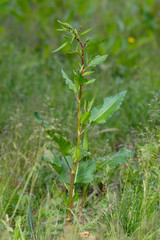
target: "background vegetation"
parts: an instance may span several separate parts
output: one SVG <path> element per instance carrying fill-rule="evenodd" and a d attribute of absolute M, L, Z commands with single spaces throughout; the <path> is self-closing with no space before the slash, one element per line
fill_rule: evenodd
<path fill-rule="evenodd" d="M 43 149 L 50 144 L 44 133 L 37 125 L 33 118 L 33 112 L 38 111 L 51 120 L 55 126 L 65 128 L 68 135 L 74 137 L 73 132 L 76 131 L 74 99 L 67 89 L 60 73 L 61 66 L 69 74 L 77 63 L 73 56 L 61 53 L 55 54 L 50 53 L 62 42 L 62 35 L 55 30 L 58 26 L 57 19 L 68 22 L 75 26 L 82 25 L 84 30 L 94 25 L 98 26 L 92 31 L 93 39 L 100 40 L 105 39 L 100 46 L 91 49 L 91 54 L 109 54 L 107 61 L 96 69 L 95 77 L 96 79 L 95 88 L 89 87 L 89 97 L 95 97 L 95 104 L 98 105 L 104 98 L 127 88 L 128 92 L 122 107 L 107 124 L 93 129 L 90 147 L 96 159 L 98 149 L 102 155 L 118 150 L 122 145 L 135 150 L 135 157 L 126 165 L 125 172 L 123 166 L 113 170 L 106 169 L 90 188 L 83 212 L 83 221 L 78 221 L 80 195 L 75 196 L 76 203 L 74 207 L 75 225 L 81 231 L 88 230 L 98 239 L 160 239 L 160 115 L 160 43 L 159 39 L 160 31 L 160 4 L 158 0 L 151 0 L 141 1 L 137 0 L 127 1 L 87 0 L 54 1 L 44 0 L 0 0 L 0 100 L 1 104 L 0 111 L 1 120 L 0 125 L 1 140 L 0 179 L 0 239 L 7 239 L 57 239 L 65 224 L 67 200 L 67 193 L 50 168 L 43 160 Z M 118 131 L 98 133 L 100 130 L 117 127 Z M 103 192 L 99 183 L 100 178 L 103 185 Z M 68 239 L 72 239 L 71 235 Z"/>

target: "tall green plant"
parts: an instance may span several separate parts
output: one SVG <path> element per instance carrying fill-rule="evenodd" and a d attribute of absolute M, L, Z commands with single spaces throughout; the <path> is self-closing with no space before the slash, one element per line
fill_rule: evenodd
<path fill-rule="evenodd" d="M 80 68 L 76 71 L 74 71 L 74 75 L 70 79 L 63 69 L 61 71 L 66 84 L 75 96 L 77 103 L 77 133 L 76 146 L 64 136 L 63 132 L 56 129 L 51 128 L 48 122 L 44 121 L 42 117 L 39 113 L 35 112 L 34 116 L 54 142 L 58 144 L 61 154 L 61 158 L 52 151 L 47 150 L 43 160 L 49 162 L 57 173 L 61 182 L 70 185 L 69 190 L 69 199 L 68 214 L 66 222 L 67 223 L 71 221 L 71 213 L 74 189 L 74 185 L 79 184 L 89 184 L 94 180 L 97 171 L 102 170 L 108 165 L 112 167 L 115 167 L 120 164 L 125 164 L 128 159 L 132 157 L 133 152 L 124 148 L 118 152 L 109 156 L 103 158 L 93 159 L 90 157 L 89 150 L 89 143 L 88 128 L 94 124 L 103 124 L 118 110 L 125 96 L 126 92 L 125 90 L 113 96 L 104 98 L 102 105 L 92 108 L 93 102 L 93 99 L 86 104 L 85 102 L 84 113 L 81 109 L 82 91 L 86 86 L 95 82 L 95 79 L 89 79 L 89 75 L 93 73 L 94 68 L 105 61 L 108 55 L 98 56 L 88 58 L 87 53 L 88 47 L 100 44 L 102 41 L 93 41 L 89 38 L 82 42 L 81 38 L 93 29 L 93 27 L 83 32 L 79 29 L 73 28 L 70 24 L 59 21 L 61 27 L 58 31 L 66 32 L 65 38 L 65 42 L 53 52 L 57 52 L 67 45 L 69 45 L 72 50 L 71 52 L 78 55 L 80 58 Z"/>

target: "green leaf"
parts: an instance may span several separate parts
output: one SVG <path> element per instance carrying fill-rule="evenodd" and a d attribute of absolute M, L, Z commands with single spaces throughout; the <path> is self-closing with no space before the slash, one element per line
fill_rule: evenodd
<path fill-rule="evenodd" d="M 70 29 L 74 29 L 73 28 L 70 24 L 65 22 L 61 22 L 60 20 L 57 20 L 61 25 L 66 27 Z"/>
<path fill-rule="evenodd" d="M 118 110 L 122 102 L 127 91 L 123 91 L 113 96 L 105 98 L 103 104 L 100 106 L 93 108 L 91 112 L 90 121 L 91 122 L 100 123 L 98 124 L 106 122 L 107 119 L 117 110 Z"/>
<path fill-rule="evenodd" d="M 71 173 L 67 164 L 64 157 L 62 159 L 62 165 L 61 170 L 59 174 L 59 178 L 60 182 L 65 183 L 66 183 L 70 184 L 71 178 Z M 72 158 L 70 156 L 66 156 L 67 162 L 68 162 L 71 169 L 72 169 Z"/>
<path fill-rule="evenodd" d="M 81 73 L 82 73 L 84 66 L 84 64 L 79 66 L 81 67 L 79 71 Z"/>
<path fill-rule="evenodd" d="M 82 161 L 80 162 L 78 167 L 76 171 L 77 171 L 75 177 L 75 183 L 89 183 L 93 181 L 94 179 L 94 173 L 96 169 L 96 162 L 93 160 L 89 160 L 87 161 Z"/>
<path fill-rule="evenodd" d="M 99 64 L 100 64 L 105 61 L 108 55 L 107 53 L 106 55 L 100 56 L 95 57 L 93 60 L 92 59 L 90 63 L 89 61 L 88 67 L 94 67 L 98 65 Z"/>
<path fill-rule="evenodd" d="M 83 76 L 89 75 L 95 72 L 93 71 L 88 71 L 84 73 Z"/>
<path fill-rule="evenodd" d="M 86 109 L 87 105 L 86 99 L 84 99 L 84 110 L 86 113 L 87 109 L 87 107 Z"/>
<path fill-rule="evenodd" d="M 64 138 L 63 134 L 60 132 L 56 130 L 52 129 L 53 130 L 47 130 L 48 135 L 52 138 L 52 140 L 56 142 L 59 146 L 60 150 L 62 153 L 62 154 L 66 156 L 66 155 L 70 155 L 72 152 L 72 146 L 70 142 Z"/>
<path fill-rule="evenodd" d="M 45 151 L 44 160 L 47 162 L 52 166 L 59 176 L 59 180 L 63 183 L 70 183 L 70 175 L 71 175 L 69 167 L 70 166 L 71 170 L 72 168 L 72 160 L 70 156 L 62 157 L 62 160 L 60 160 L 58 156 L 52 151 L 48 150 Z M 68 165 L 69 163 L 69 166 Z"/>
<path fill-rule="evenodd" d="M 104 39 L 102 40 L 89 42 L 87 46 L 88 47 L 90 47 L 98 45 L 106 41 L 108 39 Z"/>
<path fill-rule="evenodd" d="M 83 76 L 89 75 L 95 72 L 93 71 L 88 71 L 84 73 Z"/>
<path fill-rule="evenodd" d="M 81 160 L 85 158 L 90 155 L 90 153 L 87 149 L 87 151 L 83 148 L 84 147 L 80 145 L 80 148 L 81 154 L 79 158 L 79 160 Z"/>
<path fill-rule="evenodd" d="M 111 156 L 111 159 L 107 162 L 107 166 L 108 165 L 111 167 L 115 167 L 119 165 L 120 164 L 125 164 L 129 159 L 133 157 L 134 153 L 134 150 L 130 150 L 123 148 L 122 148 L 119 150 L 120 151 Z"/>
<path fill-rule="evenodd" d="M 114 168 L 112 167 L 116 167 L 120 164 L 122 165 L 126 163 L 129 159 L 133 157 L 134 153 L 134 150 L 130 150 L 123 148 L 122 148 L 116 153 L 112 154 L 106 158 L 100 158 L 98 159 L 99 163 L 97 165 L 97 170 L 101 170 L 106 166 L 104 165 L 109 165 L 107 166 Z"/>
<path fill-rule="evenodd" d="M 66 46 L 69 42 L 68 41 L 64 43 L 59 47 L 53 51 L 52 50 L 53 53 L 57 52 Z"/>
<path fill-rule="evenodd" d="M 35 239 L 34 227 L 33 218 L 31 209 L 29 205 L 28 204 L 27 218 L 27 224 L 30 231 L 31 231 L 34 236 Z"/>
<path fill-rule="evenodd" d="M 67 75 L 63 70 L 64 69 L 61 70 L 62 74 L 63 78 L 64 78 L 66 83 L 68 86 L 68 88 L 74 92 L 75 95 L 77 91 L 76 88 L 75 84 L 69 79 Z"/>
<path fill-rule="evenodd" d="M 62 165 L 62 163 L 58 156 L 52 151 L 50 150 L 45 150 L 44 158 L 43 156 L 44 161 L 48 162 L 54 169 L 58 174 L 60 174 Z"/>
<path fill-rule="evenodd" d="M 50 128 L 51 127 L 51 123 L 50 123 L 47 121 L 43 120 L 42 115 L 37 112 L 36 113 L 35 111 L 33 115 L 35 119 L 42 127 L 46 128 Z"/>
<path fill-rule="evenodd" d="M 72 37 L 70 41 L 70 44 L 72 44 L 75 39 L 75 36 L 72 32 L 71 36 L 72 34 Z"/>
<path fill-rule="evenodd" d="M 93 79 L 89 80 L 87 83 L 86 81 L 86 85 L 88 85 L 93 83 L 97 80 L 96 79 Z"/>
<path fill-rule="evenodd" d="M 79 148 L 77 151 L 77 146 L 74 146 L 72 152 L 72 159 L 77 160 L 75 161 L 80 160 L 90 155 L 90 152 L 86 151 L 85 150 L 81 144 Z"/>
<path fill-rule="evenodd" d="M 87 83 L 85 82 L 89 81 L 82 76 L 82 73 L 78 73 L 77 75 L 76 73 L 75 80 L 75 81 L 79 83 L 79 85 L 82 84 Z"/>
<path fill-rule="evenodd" d="M 96 27 L 94 26 L 86 30 L 79 35 L 82 35 L 87 34 L 89 32 Z"/>
<path fill-rule="evenodd" d="M 81 124 L 83 124 L 87 122 L 89 120 L 90 116 L 90 112 L 85 112 L 81 117 Z"/>
<path fill-rule="evenodd" d="M 88 152 L 89 148 L 89 140 L 88 131 L 86 131 L 84 132 L 83 141 L 83 149 Z"/>
<path fill-rule="evenodd" d="M 37 112 L 34 112 L 33 117 L 34 115 L 35 120 L 39 122 L 43 121 L 42 115 Z"/>
<path fill-rule="evenodd" d="M 72 150 L 72 159 L 75 160 L 80 159 L 81 155 L 81 150 L 76 148 L 78 147 L 76 146 L 74 146 Z"/>
<path fill-rule="evenodd" d="M 95 100 L 95 98 L 93 98 L 88 102 L 87 111 L 89 112 L 91 109 Z"/>
<path fill-rule="evenodd" d="M 62 27 L 62 29 L 56 29 L 57 31 L 61 31 L 61 32 L 69 30 L 66 28 Z"/>

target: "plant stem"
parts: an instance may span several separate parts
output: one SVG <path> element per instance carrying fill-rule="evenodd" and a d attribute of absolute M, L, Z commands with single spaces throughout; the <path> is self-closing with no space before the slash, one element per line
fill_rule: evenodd
<path fill-rule="evenodd" d="M 70 186 L 69 201 L 69 206 L 68 215 L 66 221 L 66 226 L 71 220 L 71 213 L 72 203 L 73 195 L 74 181 L 74 175 L 75 173 L 74 168 L 71 173 L 71 181 Z"/>
<path fill-rule="evenodd" d="M 80 87 L 78 99 L 77 98 L 78 104 L 77 120 L 78 123 L 76 124 L 78 125 L 77 128 L 77 141 L 76 156 L 76 162 L 80 163 L 79 162 L 78 158 L 79 152 L 80 139 L 81 135 L 81 124 L 80 119 L 81 121 L 80 116 L 80 107 L 82 94 L 82 90 L 83 84 L 81 84 Z M 76 37 L 77 41 L 79 42 L 82 49 L 82 53 L 81 58 L 83 68 L 82 71 L 82 77 L 84 73 L 84 47 L 81 41 L 78 37 L 77 35 Z"/>
<path fill-rule="evenodd" d="M 79 165 L 79 148 L 80 144 L 81 130 L 81 126 L 80 109 L 81 104 L 82 90 L 83 84 L 81 84 L 80 87 L 79 94 L 77 98 L 78 105 L 77 116 L 77 144 L 76 151 L 75 162 L 74 162 L 71 174 L 70 190 L 69 195 L 69 207 L 68 214 L 66 222 L 66 226 L 71 220 L 71 212 L 73 196 L 74 184 L 74 178 L 77 165 L 78 163 Z M 82 51 L 81 58 L 83 67 L 82 72 L 82 77 L 83 75 L 85 70 L 84 67 L 84 47 L 81 41 L 78 37 L 79 36 L 75 35 L 76 38 L 78 42 L 79 42 L 82 49 Z"/>
<path fill-rule="evenodd" d="M 88 185 L 83 184 L 82 196 L 81 205 L 80 213 L 80 217 L 79 218 L 81 222 L 82 220 L 82 214 L 84 203 L 86 197 L 86 193 Z"/>
<path fill-rule="evenodd" d="M 79 150 L 80 141 L 81 131 L 80 115 L 80 107 L 81 101 L 82 89 L 82 85 L 80 86 L 80 90 L 78 98 L 77 102 L 78 100 L 78 104 L 77 119 L 77 141 L 76 156 L 76 162 L 78 162 Z"/>
<path fill-rule="evenodd" d="M 77 124 L 77 140 L 76 155 L 76 159 L 75 159 L 76 161 L 74 162 L 71 174 L 70 192 L 69 195 L 69 207 L 68 214 L 66 222 L 66 226 L 71 220 L 71 215 L 72 201 L 73 197 L 74 181 L 74 177 L 77 164 L 78 163 L 79 165 L 79 149 L 80 141 L 81 131 L 80 114 L 80 107 L 82 91 L 82 86 L 80 86 L 80 90 L 78 98 L 78 104 L 77 119 L 78 123 Z"/>

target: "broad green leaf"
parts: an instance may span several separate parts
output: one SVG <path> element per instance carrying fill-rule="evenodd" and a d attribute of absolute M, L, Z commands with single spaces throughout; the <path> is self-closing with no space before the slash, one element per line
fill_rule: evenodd
<path fill-rule="evenodd" d="M 89 80 L 87 83 L 86 81 L 86 85 L 88 85 L 93 83 L 97 80 L 96 79 L 93 79 Z"/>
<path fill-rule="evenodd" d="M 84 149 L 83 146 L 80 146 L 81 153 L 80 160 L 81 160 L 86 157 L 90 155 L 90 152 L 89 151 Z"/>
<path fill-rule="evenodd" d="M 67 75 L 63 70 L 64 69 L 61 70 L 62 74 L 63 78 L 64 78 L 66 83 L 68 86 L 68 88 L 74 92 L 75 95 L 77 91 L 76 88 L 75 84 L 69 79 Z"/>
<path fill-rule="evenodd" d="M 53 151 L 49 150 L 45 150 L 44 157 L 43 156 L 44 161 L 48 162 L 54 169 L 58 174 L 60 174 L 62 165 L 62 162 L 59 158 Z"/>
<path fill-rule="evenodd" d="M 87 34 L 89 32 L 96 27 L 94 26 L 86 30 L 79 35 L 82 35 Z"/>
<path fill-rule="evenodd" d="M 99 64 L 100 64 L 105 61 L 108 55 L 107 53 L 106 55 L 100 56 L 95 57 L 94 59 L 89 62 L 88 67 L 94 67 L 98 65 Z"/>
<path fill-rule="evenodd" d="M 89 183 L 93 181 L 94 179 L 94 173 L 96 169 L 96 162 L 93 160 L 89 160 L 87 161 L 81 161 L 79 162 L 79 166 L 77 167 L 77 171 L 75 177 L 75 183 Z"/>
<path fill-rule="evenodd" d="M 71 175 L 69 167 L 70 166 L 71 170 L 72 168 L 72 160 L 70 156 L 62 157 L 62 160 L 60 160 L 58 156 L 52 151 L 48 150 L 45 151 L 44 160 L 47 162 L 52 166 L 59 176 L 59 180 L 63 183 L 70 183 L 70 175 Z M 69 166 L 68 165 L 69 163 Z"/>
<path fill-rule="evenodd" d="M 85 112 L 81 117 L 81 124 L 83 124 L 87 122 L 89 120 L 90 116 L 90 112 Z"/>
<path fill-rule="evenodd" d="M 53 53 L 57 52 L 63 48 L 68 44 L 68 41 L 64 43 L 59 47 L 53 51 L 52 50 Z"/>
<path fill-rule="evenodd" d="M 83 141 L 83 149 L 88 152 L 89 148 L 89 140 L 88 131 L 86 131 L 84 132 Z"/>
<path fill-rule="evenodd" d="M 52 129 L 53 130 L 47 130 L 48 135 L 52 138 L 52 140 L 56 142 L 59 146 L 60 150 L 62 153 L 62 154 L 66 156 L 66 155 L 70 155 L 72 152 L 72 146 L 70 142 L 64 138 L 63 134 L 60 132 L 56 130 Z"/>
<path fill-rule="evenodd" d="M 127 91 L 123 91 L 113 96 L 105 98 L 103 104 L 100 106 L 96 107 L 91 110 L 90 122 L 101 123 L 105 123 L 108 118 L 111 117 L 114 112 L 119 109 L 120 106 L 122 102 Z"/>
<path fill-rule="evenodd" d="M 134 153 L 134 151 L 133 150 L 129 150 L 124 148 L 121 148 L 118 153 L 116 153 L 110 157 L 112 158 L 107 162 L 107 166 L 108 165 L 111 167 L 115 167 L 119 165 L 120 164 L 125 164 L 129 159 L 133 157 Z"/>
<path fill-rule="evenodd" d="M 67 161 L 68 163 L 68 164 L 67 164 L 64 157 L 62 159 L 62 163 L 61 170 L 59 174 L 59 178 L 60 182 L 65 183 L 66 183 L 70 184 L 71 178 L 71 173 L 68 166 L 69 163 L 69 165 L 72 170 L 72 158 L 70 156 L 66 156 Z"/>
<path fill-rule="evenodd" d="M 134 153 L 134 150 L 130 150 L 123 148 L 122 148 L 116 153 L 112 154 L 109 156 L 105 158 L 99 158 L 98 161 L 99 163 L 97 165 L 97 170 L 101 170 L 106 167 L 104 166 L 107 165 L 110 167 L 116 167 L 120 164 L 122 165 L 126 163 L 129 159 L 133 157 Z"/>

